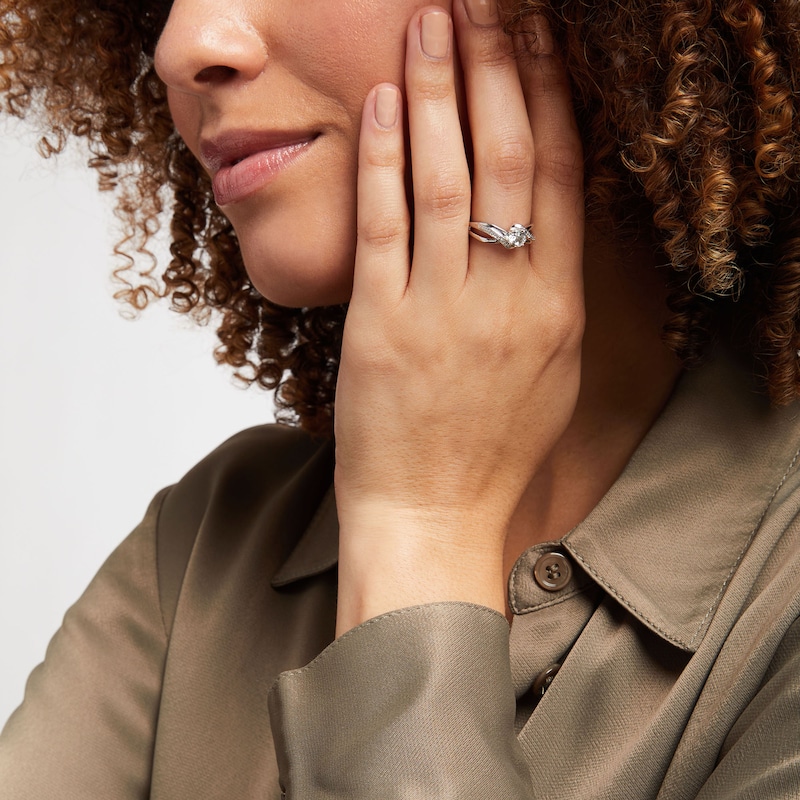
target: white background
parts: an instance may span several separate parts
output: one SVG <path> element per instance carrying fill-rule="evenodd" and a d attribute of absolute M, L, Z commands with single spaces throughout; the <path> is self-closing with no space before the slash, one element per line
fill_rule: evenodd
<path fill-rule="evenodd" d="M 93 174 L 81 165 L 78 151 L 45 162 L 35 152 L 35 137 L 26 128 L 0 119 L 0 727 L 22 699 L 27 674 L 44 656 L 46 646 L 68 606 L 76 600 L 110 551 L 138 523 L 156 490 L 179 479 L 196 461 L 237 430 L 272 420 L 272 396 L 255 388 L 245 391 L 233 385 L 228 368 L 217 366 L 211 354 L 215 341 L 212 328 L 202 329 L 158 303 L 133 322 L 121 318 L 110 278 L 116 229 L 109 196 L 98 194 Z"/>

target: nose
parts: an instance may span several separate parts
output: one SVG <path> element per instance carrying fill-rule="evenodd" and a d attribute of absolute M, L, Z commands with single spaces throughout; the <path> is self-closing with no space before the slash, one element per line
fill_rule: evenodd
<path fill-rule="evenodd" d="M 263 71 L 267 58 L 266 44 L 252 20 L 248 19 L 246 12 L 247 3 L 234 0 L 175 0 L 155 51 L 155 69 L 162 81 L 173 89 L 192 94 L 205 94 L 218 85 L 250 82 Z"/>

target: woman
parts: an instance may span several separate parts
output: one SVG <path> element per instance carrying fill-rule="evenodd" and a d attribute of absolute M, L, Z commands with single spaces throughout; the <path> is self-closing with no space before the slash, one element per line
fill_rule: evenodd
<path fill-rule="evenodd" d="M 281 385 L 281 401 L 302 425 L 251 430 L 233 438 L 154 501 L 142 524 L 115 552 L 67 618 L 3 733 L 0 775 L 8 797 L 443 797 L 779 798 L 800 793 L 800 739 L 796 724 L 800 683 L 797 426 L 789 401 L 798 393 L 796 88 L 800 74 L 800 21 L 793 3 L 562 4 L 467 2 L 261 2 L 178 0 L 169 8 L 94 3 L 67 11 L 20 0 L 4 15 L 7 106 L 21 113 L 40 87 L 58 130 L 90 135 L 103 182 L 120 182 L 132 249 L 140 249 L 161 208 L 163 178 L 174 189 L 172 258 L 163 290 L 182 311 L 222 310 L 220 357 L 266 385 Z M 148 274 L 125 295 L 137 306 L 162 290 Z M 777 408 L 751 391 L 755 372 Z"/>

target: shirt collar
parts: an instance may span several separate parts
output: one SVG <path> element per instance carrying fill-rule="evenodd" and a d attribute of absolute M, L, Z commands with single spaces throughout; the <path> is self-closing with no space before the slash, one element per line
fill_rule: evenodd
<path fill-rule="evenodd" d="M 713 362 L 682 377 L 667 407 L 634 454 L 621 476 L 590 515 L 564 538 L 564 545 L 588 574 L 654 632 L 688 652 L 696 651 L 730 580 L 797 457 L 800 428 L 796 408 L 771 410 L 766 398 L 754 392 L 750 376 L 726 354 L 719 353 Z"/>
<path fill-rule="evenodd" d="M 272 587 L 280 587 L 326 571 L 338 563 L 338 519 L 336 510 L 334 490 L 332 485 L 328 490 L 307 528 L 271 581 Z"/>
<path fill-rule="evenodd" d="M 786 476 L 796 461 L 800 431 L 797 407 L 772 411 L 764 397 L 754 392 L 749 374 L 722 352 L 711 363 L 682 377 L 669 403 L 610 490 L 588 517 L 562 540 L 565 547 L 588 574 L 649 628 L 679 648 L 693 652 L 699 645 L 729 581 Z M 272 580 L 273 586 L 282 586 L 329 569 L 337 563 L 338 529 L 334 493 L 331 487 L 302 537 Z"/>

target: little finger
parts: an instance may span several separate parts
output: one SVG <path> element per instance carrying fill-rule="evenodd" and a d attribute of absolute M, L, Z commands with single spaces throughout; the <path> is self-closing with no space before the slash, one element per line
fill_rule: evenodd
<path fill-rule="evenodd" d="M 536 270 L 542 277 L 557 283 L 569 282 L 578 289 L 582 286 L 584 199 L 582 144 L 574 115 L 570 85 L 564 66 L 555 51 L 549 28 L 542 17 L 535 17 L 537 37 L 534 53 L 520 56 L 520 68 L 534 141 L 535 163 L 532 199 L 532 224 L 536 239 Z"/>

